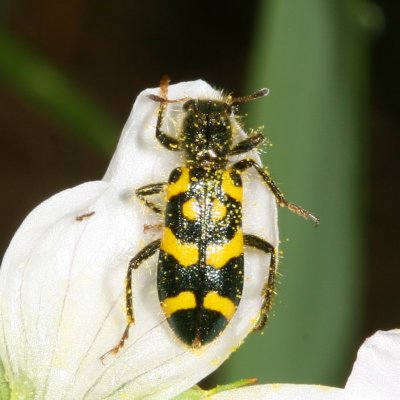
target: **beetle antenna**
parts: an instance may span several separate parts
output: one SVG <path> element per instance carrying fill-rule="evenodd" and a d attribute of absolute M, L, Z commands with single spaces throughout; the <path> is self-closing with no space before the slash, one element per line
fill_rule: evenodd
<path fill-rule="evenodd" d="M 167 74 L 163 75 L 160 81 L 160 89 L 162 97 L 164 97 L 166 100 L 168 96 L 168 89 L 170 81 L 170 78 Z"/>
<path fill-rule="evenodd" d="M 168 99 L 168 89 L 170 81 L 170 77 L 167 75 L 163 75 L 160 81 L 160 86 L 161 96 L 150 94 L 147 97 L 154 101 L 162 103 L 175 103 L 184 102 L 191 99 L 188 97 L 186 97 L 178 99 Z"/>
<path fill-rule="evenodd" d="M 152 100 L 156 102 L 165 103 L 176 103 L 183 102 L 187 101 L 191 99 L 190 97 L 186 97 L 177 99 L 169 99 L 152 94 L 149 94 L 147 97 Z"/>
<path fill-rule="evenodd" d="M 260 97 L 264 97 L 268 95 L 269 91 L 269 89 L 267 88 L 263 88 L 254 93 L 247 96 L 239 97 L 235 97 L 231 98 L 230 104 L 233 105 L 234 105 L 251 101 Z"/>

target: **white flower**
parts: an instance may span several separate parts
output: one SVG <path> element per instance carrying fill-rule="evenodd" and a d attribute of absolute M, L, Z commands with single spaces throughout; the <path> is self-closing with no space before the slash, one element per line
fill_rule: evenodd
<path fill-rule="evenodd" d="M 156 215 L 143 206 L 133 194 L 135 189 L 147 184 L 166 181 L 171 170 L 183 162 L 179 154 L 162 148 L 154 137 L 158 104 L 147 97 L 149 93 L 160 94 L 158 88 L 144 91 L 138 97 L 107 172 L 102 181 L 86 183 L 53 196 L 33 210 L 16 233 L 4 258 L 0 274 L 0 357 L 12 390 L 12 399 L 19 399 L 168 399 L 188 389 L 219 366 L 250 332 L 257 319 L 261 301 L 261 291 L 268 274 L 269 257 L 251 249 L 246 253 L 244 293 L 238 310 L 228 327 L 213 343 L 195 351 L 180 343 L 170 329 L 161 311 L 156 289 L 155 256 L 133 273 L 135 325 L 131 327 L 129 339 L 118 355 L 110 355 L 102 365 L 99 357 L 116 345 L 126 327 L 124 281 L 129 260 L 159 233 L 143 233 L 144 224 L 155 224 L 160 222 Z M 251 179 L 245 179 L 244 232 L 258 234 L 277 247 L 278 239 L 275 200 L 258 178 L 250 172 Z M 219 93 L 201 80 L 174 85 L 169 88 L 169 98 L 195 97 L 220 97 Z M 181 103 L 170 104 L 165 128 L 172 136 L 179 126 Z M 249 210 L 258 218 L 247 218 Z M 237 125 L 238 137 L 244 134 Z M 87 217 L 76 220 L 85 213 Z"/>
<path fill-rule="evenodd" d="M 400 329 L 389 331 L 379 331 L 364 342 L 360 349 L 352 371 L 344 389 L 323 386 L 284 384 L 261 385 L 226 391 L 212 396 L 212 400 L 241 400 L 245 399 L 260 400 L 373 400 L 400 400 Z"/>

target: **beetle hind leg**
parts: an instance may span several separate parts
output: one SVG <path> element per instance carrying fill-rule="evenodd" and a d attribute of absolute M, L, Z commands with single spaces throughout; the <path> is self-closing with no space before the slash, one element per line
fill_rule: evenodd
<path fill-rule="evenodd" d="M 254 235 L 246 234 L 244 237 L 244 245 L 255 248 L 264 252 L 271 255 L 269 268 L 268 279 L 262 290 L 262 294 L 263 300 L 258 321 L 252 331 L 257 331 L 262 330 L 265 326 L 267 322 L 270 309 L 271 309 L 275 292 L 274 287 L 275 287 L 276 269 L 276 252 L 275 247 L 270 244 L 270 243 L 259 237 Z"/>
<path fill-rule="evenodd" d="M 117 345 L 107 352 L 100 357 L 100 361 L 103 363 L 104 359 L 109 355 L 113 354 L 117 354 L 123 347 L 125 343 L 129 336 L 129 328 L 135 321 L 133 310 L 132 291 L 132 272 L 140 266 L 142 262 L 149 258 L 153 255 L 159 250 L 161 241 L 159 238 L 146 246 L 133 258 L 131 260 L 128 267 L 125 284 L 126 284 L 125 292 L 126 300 L 126 311 L 127 325 L 122 336 Z"/>

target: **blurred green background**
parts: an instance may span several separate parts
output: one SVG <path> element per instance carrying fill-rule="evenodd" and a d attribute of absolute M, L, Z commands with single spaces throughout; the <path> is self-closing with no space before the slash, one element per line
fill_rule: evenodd
<path fill-rule="evenodd" d="M 200 2 L 174 1 L 131 2 L 127 0 L 97 1 L 3 0 L 0 6 L 0 161 L 2 225 L 0 247 L 2 255 L 22 219 L 34 206 L 54 193 L 82 182 L 101 178 L 136 95 L 144 88 L 157 86 L 160 77 L 167 72 L 175 82 L 200 78 L 242 96 L 265 86 L 272 90 L 268 98 L 249 104 L 247 127 L 265 126 L 265 134 L 273 145 L 263 158 L 290 201 L 303 205 L 320 216 L 322 225 L 318 228 L 285 210 L 280 211 L 281 247 L 285 256 L 281 259 L 278 295 L 273 315 L 263 335 L 255 334 L 204 384 L 208 386 L 254 375 L 262 382 L 297 382 L 343 386 L 362 340 L 376 330 L 399 327 L 400 271 L 397 251 L 400 235 L 400 217 L 397 209 L 400 201 L 398 148 L 400 68 L 399 50 L 400 6 L 396 1 L 322 0 L 284 1 L 280 0 Z"/>

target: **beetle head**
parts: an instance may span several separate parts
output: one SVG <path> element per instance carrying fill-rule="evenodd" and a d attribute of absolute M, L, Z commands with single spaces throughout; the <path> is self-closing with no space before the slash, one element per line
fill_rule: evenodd
<path fill-rule="evenodd" d="M 232 109 L 229 103 L 217 100 L 192 99 L 183 104 L 183 110 L 186 113 L 183 122 L 181 137 L 182 142 L 188 161 L 193 161 L 202 165 L 213 164 L 226 161 L 228 153 L 232 143 L 232 126 L 231 119 Z"/>

